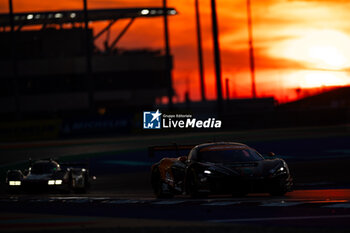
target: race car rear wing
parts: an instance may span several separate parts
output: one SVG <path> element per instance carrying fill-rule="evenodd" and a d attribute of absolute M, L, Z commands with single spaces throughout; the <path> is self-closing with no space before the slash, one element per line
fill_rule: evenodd
<path fill-rule="evenodd" d="M 184 151 L 188 153 L 195 145 L 182 145 L 172 144 L 174 145 L 160 146 L 152 146 L 148 148 L 148 156 L 150 157 L 154 157 L 156 152 L 171 152 L 176 153 L 176 156 L 182 156 L 185 154 L 180 154 L 180 152 L 184 152 Z"/>

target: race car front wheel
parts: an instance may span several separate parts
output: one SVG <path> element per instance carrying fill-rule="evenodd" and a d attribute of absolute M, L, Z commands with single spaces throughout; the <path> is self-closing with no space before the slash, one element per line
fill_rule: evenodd
<path fill-rule="evenodd" d="M 273 186 L 270 191 L 270 194 L 273 196 L 284 196 L 288 190 L 287 183 L 285 179 L 279 178 L 281 179 L 279 179 L 275 181 Z"/>

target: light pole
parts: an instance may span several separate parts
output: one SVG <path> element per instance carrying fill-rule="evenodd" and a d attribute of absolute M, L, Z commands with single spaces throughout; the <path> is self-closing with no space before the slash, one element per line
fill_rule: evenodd
<path fill-rule="evenodd" d="M 168 108 L 171 109 L 173 108 L 173 99 L 172 101 L 173 93 L 172 77 L 171 72 L 171 64 L 170 49 L 169 34 L 168 23 L 167 4 L 167 0 L 163 0 L 163 8 L 164 28 L 165 45 L 165 49 L 166 55 L 165 53 L 166 59 L 166 72 L 165 70 L 166 77 L 168 81 Z"/>
<path fill-rule="evenodd" d="M 16 46 L 16 41 L 14 19 L 13 9 L 13 5 L 12 0 L 9 0 L 9 10 L 10 30 L 10 38 L 11 54 L 13 77 L 12 84 L 13 82 L 13 87 L 15 103 L 15 109 L 16 119 L 20 119 L 21 118 L 20 99 L 19 89 L 18 80 L 17 61 Z"/>
<path fill-rule="evenodd" d="M 248 28 L 249 46 L 250 65 L 250 71 L 252 82 L 252 98 L 256 98 L 256 91 L 255 74 L 255 70 L 254 55 L 253 38 L 252 29 L 252 25 L 251 6 L 251 1 L 249 0 L 247 0 L 247 12 Z"/>
<path fill-rule="evenodd" d="M 228 103 L 230 99 L 230 95 L 229 92 L 230 94 L 229 89 L 229 78 L 226 78 L 225 81 L 225 86 L 226 90 L 225 88 L 226 92 L 226 100 Z"/>
<path fill-rule="evenodd" d="M 198 55 L 199 68 L 200 80 L 200 85 L 201 97 L 202 101 L 206 101 L 205 86 L 204 76 L 203 59 L 202 45 L 201 30 L 200 16 L 199 7 L 199 0 L 195 0 L 196 21 L 197 37 Z"/>
<path fill-rule="evenodd" d="M 212 18 L 212 25 L 213 35 L 214 49 L 215 69 L 216 77 L 217 97 L 217 102 L 219 115 L 222 111 L 222 104 L 223 100 L 222 93 L 222 82 L 221 78 L 222 76 L 221 67 L 220 52 L 219 41 L 217 16 L 216 5 L 216 0 L 211 0 Z"/>
<path fill-rule="evenodd" d="M 91 56 L 92 58 L 91 51 L 91 41 L 88 23 L 89 25 L 87 0 L 83 0 L 84 10 L 84 23 L 85 29 L 86 57 L 86 75 L 88 86 L 88 94 L 89 110 L 91 114 L 94 112 L 94 79 L 92 73 L 92 65 Z"/>

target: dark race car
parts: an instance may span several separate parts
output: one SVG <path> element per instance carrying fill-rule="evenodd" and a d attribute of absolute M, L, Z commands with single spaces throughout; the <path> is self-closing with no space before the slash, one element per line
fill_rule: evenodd
<path fill-rule="evenodd" d="M 60 164 L 50 159 L 51 160 L 40 160 L 33 163 L 31 161 L 29 168 L 23 172 L 20 170 L 10 170 L 7 172 L 6 181 L 8 188 L 10 192 L 28 192 L 51 191 L 57 191 L 68 192 L 72 191 L 77 192 L 86 192 L 90 185 L 89 172 L 87 168 L 81 164 Z"/>
<path fill-rule="evenodd" d="M 206 196 L 210 194 L 221 194 L 244 195 L 255 192 L 267 192 L 273 195 L 283 195 L 287 192 L 292 190 L 293 181 L 286 163 L 283 159 L 275 158 L 273 153 L 269 153 L 270 159 L 266 159 L 255 150 L 244 144 L 229 142 L 222 142 L 218 143 L 210 143 L 193 146 L 155 147 L 150 148 L 151 155 L 158 151 L 170 153 L 176 151 L 186 153 L 186 149 L 191 148 L 186 156 L 182 156 L 175 158 L 164 158 L 152 166 L 151 171 L 151 182 L 154 192 L 157 197 L 171 197 L 177 194 L 188 194 L 193 197 Z"/>

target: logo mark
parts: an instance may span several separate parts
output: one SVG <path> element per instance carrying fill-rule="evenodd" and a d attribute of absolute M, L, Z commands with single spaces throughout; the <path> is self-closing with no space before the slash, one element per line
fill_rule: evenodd
<path fill-rule="evenodd" d="M 163 114 L 158 111 L 160 110 L 155 111 L 157 112 L 152 111 L 154 112 L 149 111 L 143 112 L 143 129 L 161 129 L 161 116 Z"/>

